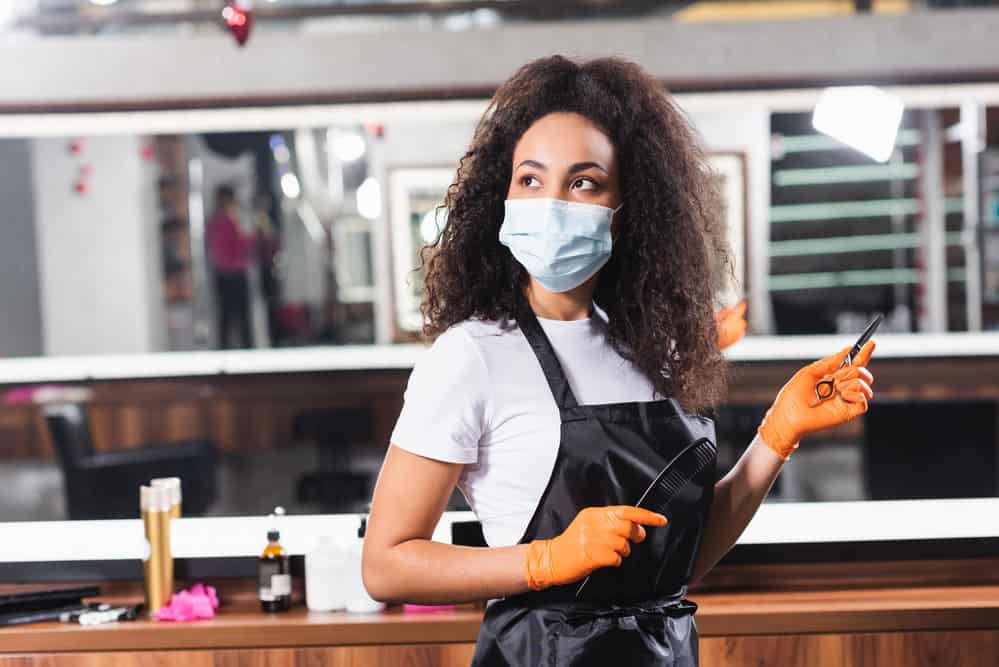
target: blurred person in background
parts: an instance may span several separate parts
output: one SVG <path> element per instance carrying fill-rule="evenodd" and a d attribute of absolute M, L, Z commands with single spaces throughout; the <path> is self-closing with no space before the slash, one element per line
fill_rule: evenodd
<path fill-rule="evenodd" d="M 217 187 L 215 195 L 215 208 L 206 228 L 206 241 L 209 263 L 214 277 L 216 301 L 218 316 L 218 340 L 221 349 L 253 348 L 248 274 L 255 237 L 243 232 L 239 220 L 239 211 L 234 187 L 228 184 L 222 184 Z"/>

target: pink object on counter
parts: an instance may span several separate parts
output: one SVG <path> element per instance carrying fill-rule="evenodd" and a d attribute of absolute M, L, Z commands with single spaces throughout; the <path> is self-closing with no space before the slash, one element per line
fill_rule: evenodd
<path fill-rule="evenodd" d="M 94 392 L 86 387 L 69 386 L 47 384 L 49 385 L 33 385 L 18 387 L 10 390 L 3 394 L 3 404 L 8 405 L 38 404 L 60 402 L 81 403 L 91 401 Z"/>
<path fill-rule="evenodd" d="M 410 612 L 421 613 L 445 610 L 451 610 L 456 607 L 453 605 L 426 605 L 404 604 L 403 607 L 404 612 Z"/>
<path fill-rule="evenodd" d="M 152 615 L 158 621 L 188 621 L 210 619 L 214 617 L 219 604 L 215 587 L 207 586 L 199 583 L 186 590 L 173 594 L 169 603 Z"/>

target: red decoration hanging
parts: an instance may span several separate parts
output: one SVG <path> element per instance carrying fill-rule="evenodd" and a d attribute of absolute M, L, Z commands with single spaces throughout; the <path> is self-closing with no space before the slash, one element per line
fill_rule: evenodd
<path fill-rule="evenodd" d="M 225 23 L 232 33 L 235 40 L 240 47 L 245 44 L 249 36 L 253 21 L 252 11 L 248 0 L 232 0 L 222 9 L 222 16 Z"/>
<path fill-rule="evenodd" d="M 144 144 L 141 148 L 140 153 L 141 159 L 147 162 L 152 161 L 155 156 L 155 151 L 154 147 L 150 144 Z"/>
<path fill-rule="evenodd" d="M 74 139 L 69 142 L 68 147 L 69 152 L 74 155 L 78 155 L 82 152 L 84 143 L 82 139 Z"/>
<path fill-rule="evenodd" d="M 77 194 L 82 195 L 86 194 L 88 190 L 88 185 L 86 181 L 81 179 L 76 181 L 74 185 L 74 190 Z"/>

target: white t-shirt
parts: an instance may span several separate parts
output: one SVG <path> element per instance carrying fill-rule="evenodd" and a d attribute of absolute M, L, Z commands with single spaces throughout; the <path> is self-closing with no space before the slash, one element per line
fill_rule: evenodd
<path fill-rule="evenodd" d="M 550 478 L 559 446 L 560 428 L 558 409 L 536 357 L 519 328 L 504 329 L 496 322 L 469 320 L 452 326 L 418 359 L 408 383 L 403 408 L 390 440 L 394 445 L 423 457 L 465 464 L 457 485 L 483 526 L 486 542 L 492 546 L 514 545 L 520 540 Z M 606 340 L 606 315 L 597 308 L 589 319 L 569 321 L 539 319 L 567 376 L 579 404 L 594 404 L 657 400 L 653 385 L 635 366 L 617 354 Z"/>

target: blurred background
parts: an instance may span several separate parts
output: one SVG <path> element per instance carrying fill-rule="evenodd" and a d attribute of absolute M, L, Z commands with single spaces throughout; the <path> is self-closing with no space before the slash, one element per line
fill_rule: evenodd
<path fill-rule="evenodd" d="M 999 2 L 965 0 L 555 0 L 411 1 L 0 0 L 0 214 L 0 521 L 132 516 L 132 481 L 167 464 L 191 476 L 189 514 L 258 514 L 278 504 L 300 512 L 352 511 L 364 506 L 398 408 L 421 328 L 419 250 L 447 220 L 438 208 L 492 90 L 520 65 L 540 55 L 618 55 L 637 61 L 670 88 L 703 140 L 719 179 L 738 278 L 722 302 L 748 301 L 749 336 L 733 349 L 732 399 L 717 412 L 724 470 L 746 446 L 773 395 L 801 362 L 829 352 L 796 336 L 836 335 L 835 349 L 849 343 L 876 311 L 887 315 L 879 333 L 910 352 L 894 356 L 884 344 L 885 387 L 868 420 L 825 435 L 793 459 L 770 501 L 995 496 L 999 373 Z M 223 349 L 251 370 L 223 373 L 200 370 Z M 960 464 L 952 470 L 941 468 L 939 445 L 945 439 Z"/>

